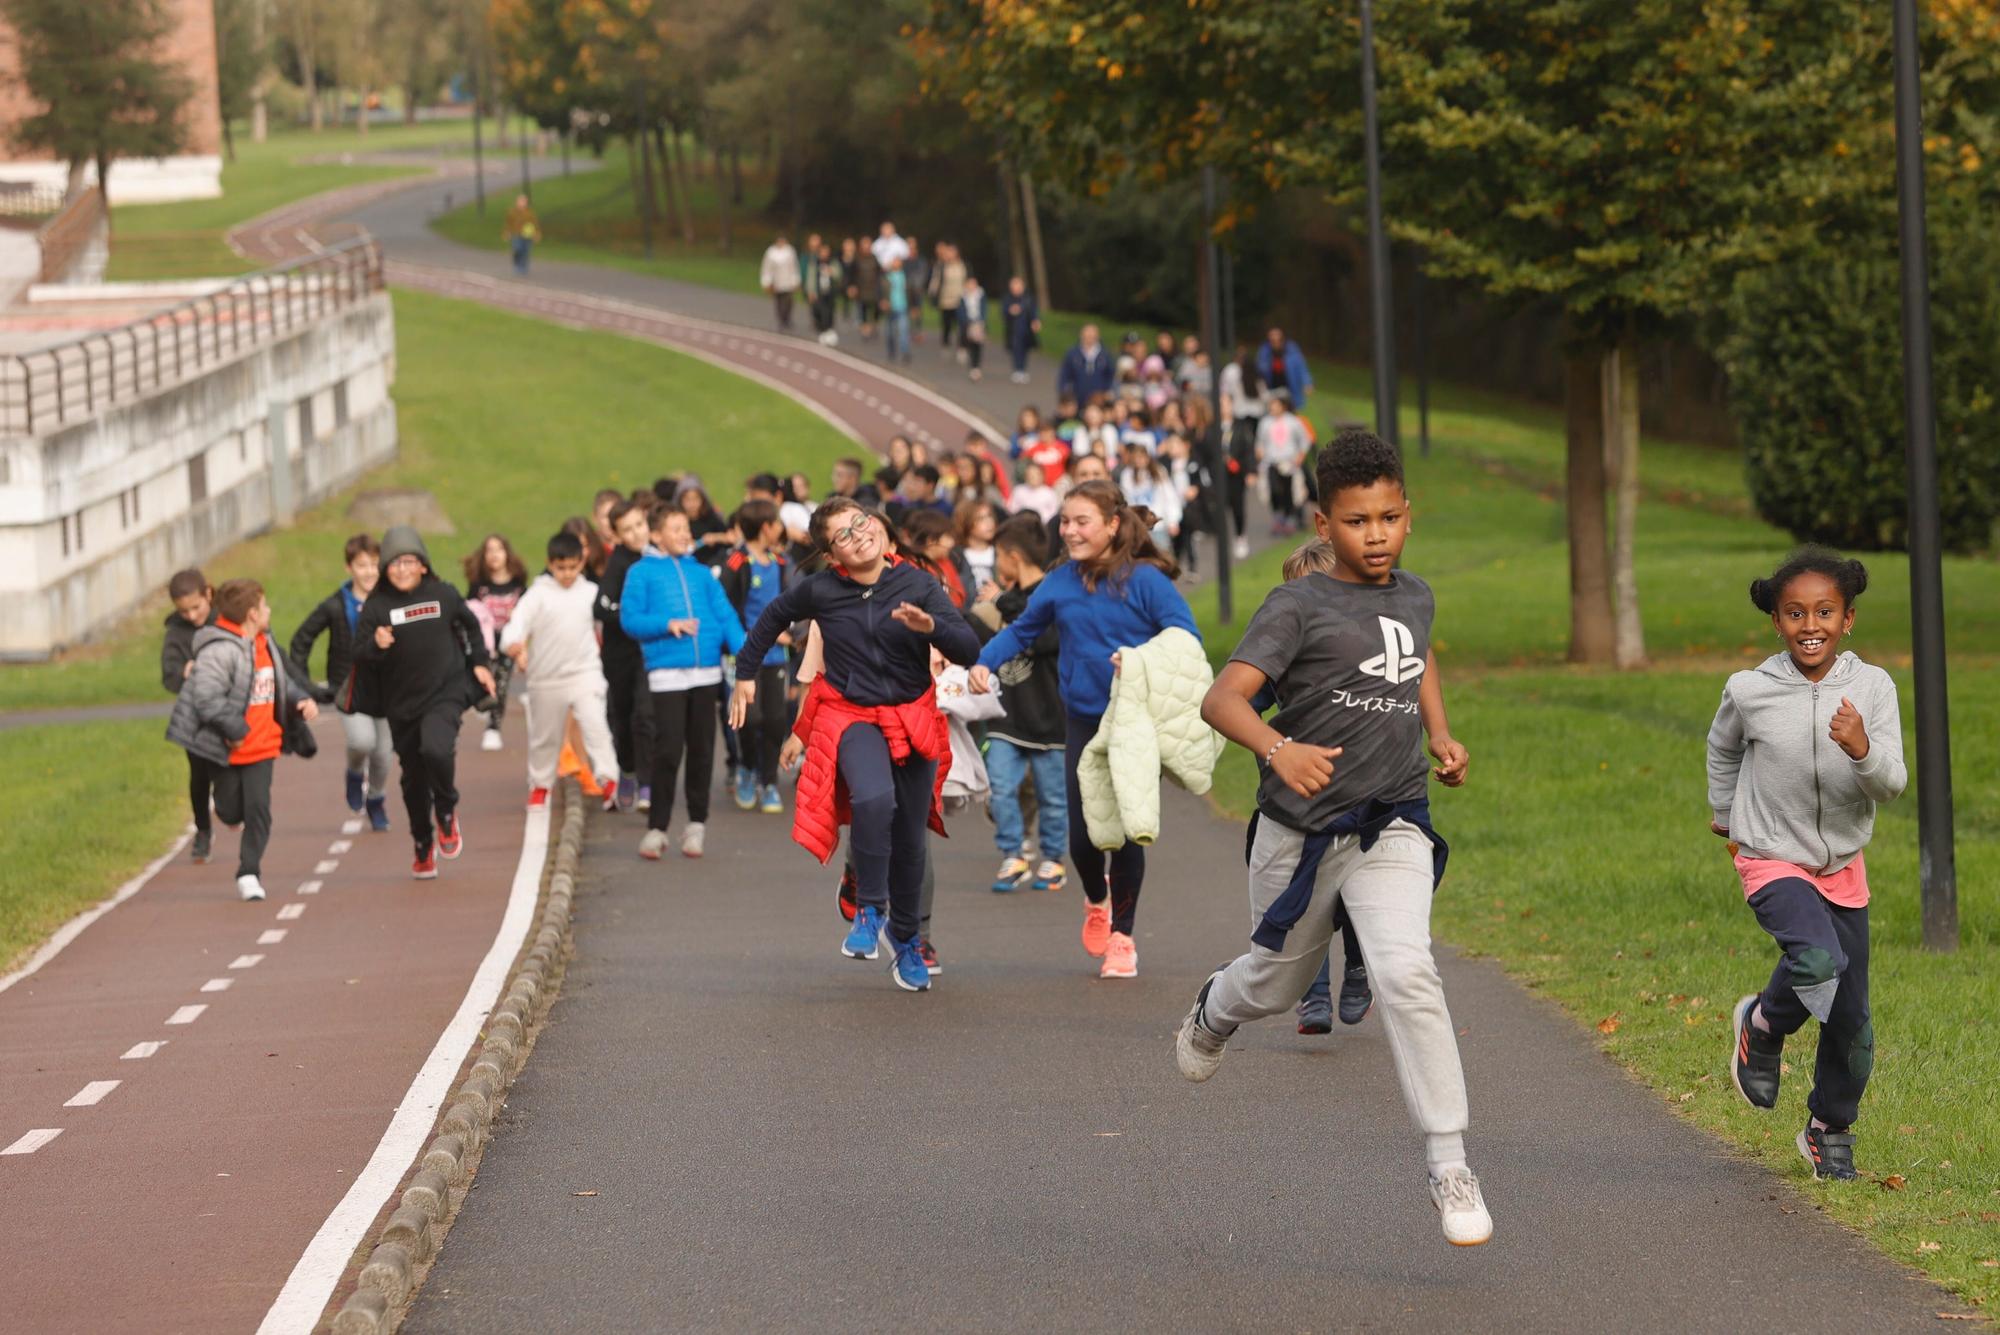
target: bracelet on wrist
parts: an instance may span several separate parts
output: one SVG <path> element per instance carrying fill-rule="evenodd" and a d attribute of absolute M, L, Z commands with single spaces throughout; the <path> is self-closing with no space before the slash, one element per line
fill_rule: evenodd
<path fill-rule="evenodd" d="M 1267 766 L 1271 764 L 1277 752 L 1285 745 L 1293 741 L 1291 736 L 1283 736 L 1268 749 L 1263 758 L 1263 763 Z"/>

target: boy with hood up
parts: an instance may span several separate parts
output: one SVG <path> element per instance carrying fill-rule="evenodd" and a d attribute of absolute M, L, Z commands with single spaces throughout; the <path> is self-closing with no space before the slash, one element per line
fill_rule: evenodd
<path fill-rule="evenodd" d="M 387 718 L 401 771 L 401 787 L 415 847 L 414 877 L 433 880 L 437 874 L 436 858 L 455 859 L 462 851 L 462 835 L 456 814 L 455 749 L 463 712 L 476 703 L 466 669 L 489 696 L 495 689 L 482 630 L 460 591 L 435 575 L 423 542 L 414 529 L 398 525 L 387 530 L 381 544 L 382 576 L 360 611 L 352 644 L 356 669 L 345 710 Z"/>

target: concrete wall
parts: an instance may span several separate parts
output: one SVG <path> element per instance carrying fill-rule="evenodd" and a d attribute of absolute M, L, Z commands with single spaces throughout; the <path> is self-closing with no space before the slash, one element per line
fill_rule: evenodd
<path fill-rule="evenodd" d="M 397 445 L 395 409 L 389 393 L 394 376 L 394 330 L 390 300 L 385 292 L 144 400 L 41 436 L 0 438 L 0 660 L 36 660 L 89 638 L 161 588 L 175 570 L 202 562 L 234 542 L 285 522 L 394 456 Z"/>

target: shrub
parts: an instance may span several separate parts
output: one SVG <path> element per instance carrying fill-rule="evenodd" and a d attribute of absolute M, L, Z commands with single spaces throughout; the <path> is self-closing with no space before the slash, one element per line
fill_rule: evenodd
<path fill-rule="evenodd" d="M 1726 309 L 1728 333 L 1722 345 L 1753 503 L 1764 518 L 1801 539 L 1857 549 L 1899 549 L 1907 546 L 1907 486 L 1899 270 L 1894 252 L 1859 256 L 1823 253 L 1739 278 Z M 2000 510 L 2000 257 L 2000 240 L 1989 226 L 1955 220 L 1933 211 L 1931 312 L 1942 535 L 1947 550 L 1964 551 L 1989 547 Z"/>

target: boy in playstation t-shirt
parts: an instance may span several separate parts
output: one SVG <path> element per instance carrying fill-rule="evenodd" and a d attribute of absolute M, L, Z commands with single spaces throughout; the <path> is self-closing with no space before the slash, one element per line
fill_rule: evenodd
<path fill-rule="evenodd" d="M 1396 565 L 1409 533 L 1410 513 L 1399 452 L 1368 431 L 1350 430 L 1337 435 L 1318 463 L 1316 529 L 1339 555 L 1336 575 L 1314 573 L 1273 588 L 1202 704 L 1204 720 L 1259 758 L 1258 815 L 1249 868 L 1252 947 L 1205 983 L 1176 1035 L 1176 1061 L 1187 1080 L 1204 1081 L 1216 1073 L 1228 1038 L 1243 1023 L 1291 1009 L 1327 957 L 1337 899 L 1360 942 L 1389 1033 L 1391 1054 L 1410 1114 L 1425 1136 L 1430 1193 L 1449 1243 L 1469 1247 L 1489 1240 L 1493 1226 L 1462 1146 L 1468 1106 L 1456 1038 L 1430 945 L 1429 908 L 1448 850 L 1430 825 L 1428 778 L 1456 787 L 1465 780 L 1467 753 L 1450 735 L 1430 640 L 1434 606 L 1430 587 Z M 1282 705 L 1267 725 L 1250 703 L 1269 682 Z M 1424 760 L 1425 733 L 1437 764 Z"/>

